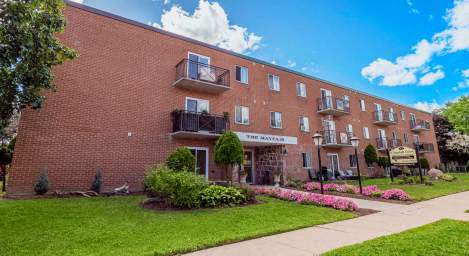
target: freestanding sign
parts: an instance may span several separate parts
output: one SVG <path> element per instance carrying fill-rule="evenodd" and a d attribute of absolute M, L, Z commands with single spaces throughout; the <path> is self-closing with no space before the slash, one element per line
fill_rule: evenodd
<path fill-rule="evenodd" d="M 391 165 L 413 165 L 417 163 L 417 155 L 415 150 L 411 148 L 402 146 L 393 149 L 389 151 L 390 161 Z"/>

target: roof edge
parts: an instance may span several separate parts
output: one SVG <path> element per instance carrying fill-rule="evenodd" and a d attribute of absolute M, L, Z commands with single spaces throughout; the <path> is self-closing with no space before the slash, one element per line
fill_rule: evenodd
<path fill-rule="evenodd" d="M 378 99 L 394 104 L 395 104 L 421 112 L 427 114 L 432 114 L 432 113 L 406 105 L 406 104 L 399 103 L 374 95 L 349 87 L 329 81 L 310 75 L 268 62 L 263 60 L 248 56 L 225 49 L 200 41 L 193 39 L 158 28 L 133 20 L 121 16 L 105 11 L 69 0 L 64 0 L 65 4 L 79 9 L 103 16 L 132 25 L 146 29 L 182 40 L 209 48 L 218 51 L 251 61 L 297 75 L 329 84 L 343 89 L 352 91 Z"/>

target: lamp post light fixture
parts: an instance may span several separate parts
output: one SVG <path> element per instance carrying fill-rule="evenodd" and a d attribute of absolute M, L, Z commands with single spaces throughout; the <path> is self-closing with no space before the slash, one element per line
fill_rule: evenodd
<path fill-rule="evenodd" d="M 323 183 L 323 176 L 322 169 L 320 152 L 320 148 L 322 144 L 323 137 L 320 133 L 316 133 L 312 136 L 314 144 L 317 146 L 318 156 L 319 172 L 318 170 L 319 176 L 318 175 L 320 183 L 321 194 L 324 194 Z"/>
<path fill-rule="evenodd" d="M 355 136 L 353 136 L 350 140 L 355 152 L 355 157 L 357 168 L 358 177 L 359 183 L 359 189 L 361 195 L 362 193 L 362 188 L 361 175 L 359 165 L 359 163 L 357 151 L 359 144 L 359 138 Z"/>

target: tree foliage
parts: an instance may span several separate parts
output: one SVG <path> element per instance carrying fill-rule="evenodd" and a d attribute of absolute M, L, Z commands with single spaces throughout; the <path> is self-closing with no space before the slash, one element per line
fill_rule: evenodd
<path fill-rule="evenodd" d="M 454 141 L 453 138 L 458 135 L 455 134 L 452 124 L 448 122 L 448 119 L 444 116 L 437 112 L 433 114 L 433 122 L 441 161 L 445 163 L 449 162 L 454 161 L 461 163 L 466 163 L 469 159 L 469 154 L 465 153 L 461 150 L 458 150 L 457 143 L 458 139 L 457 137 Z M 449 143 L 452 147 L 447 147 Z"/>
<path fill-rule="evenodd" d="M 8 126 L 13 116 L 23 108 L 30 106 L 35 109 L 41 107 L 45 99 L 41 93 L 43 89 L 54 91 L 55 87 L 53 80 L 52 67 L 60 64 L 77 56 L 76 51 L 65 46 L 55 37 L 57 33 L 62 32 L 65 26 L 65 20 L 62 13 L 65 4 L 60 0 L 16 0 L 14 1 L 0 1 L 0 123 L 0 131 Z"/>
<path fill-rule="evenodd" d="M 219 138 L 215 146 L 215 161 L 217 165 L 226 166 L 237 164 L 242 164 L 244 159 L 244 152 L 242 144 L 237 135 L 233 132 L 227 131 Z"/>
<path fill-rule="evenodd" d="M 178 148 L 167 158 L 166 163 L 169 168 L 176 171 L 180 171 L 184 170 L 185 171 L 194 172 L 195 170 L 195 164 L 196 160 L 194 156 L 188 148 L 184 147 L 179 147 L 181 148 Z"/>
<path fill-rule="evenodd" d="M 426 158 L 422 157 L 419 159 L 420 163 L 420 167 L 423 169 L 429 169 L 430 165 L 429 166 L 429 162 Z"/>
<path fill-rule="evenodd" d="M 377 163 L 378 159 L 378 158 L 376 150 L 373 145 L 369 144 L 368 144 L 364 151 L 364 154 L 365 160 L 368 166 L 372 165 L 373 163 Z"/>
<path fill-rule="evenodd" d="M 442 113 L 448 120 L 453 126 L 455 131 L 468 135 L 469 135 L 469 96 L 464 96 L 459 98 L 457 102 L 452 103 L 448 103 L 443 110 Z"/>

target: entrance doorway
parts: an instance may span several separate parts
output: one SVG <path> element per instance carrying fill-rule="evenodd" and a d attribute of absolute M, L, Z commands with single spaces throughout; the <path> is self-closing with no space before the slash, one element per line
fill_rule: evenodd
<path fill-rule="evenodd" d="M 196 160 L 195 163 L 195 173 L 199 175 L 203 175 L 207 180 L 208 178 L 208 148 L 200 147 L 188 147 L 193 155 L 194 155 Z"/>
<path fill-rule="evenodd" d="M 256 183 L 255 182 L 254 167 L 254 151 L 252 150 L 245 150 L 244 153 L 244 170 L 246 171 L 247 175 L 246 182 L 252 184 Z"/>
<path fill-rule="evenodd" d="M 327 154 L 329 165 L 329 169 L 331 170 L 332 174 L 332 178 L 335 179 L 336 179 L 336 174 L 339 174 L 339 169 L 340 171 L 339 165 L 339 161 L 338 154 L 334 153 L 329 153 Z"/>

